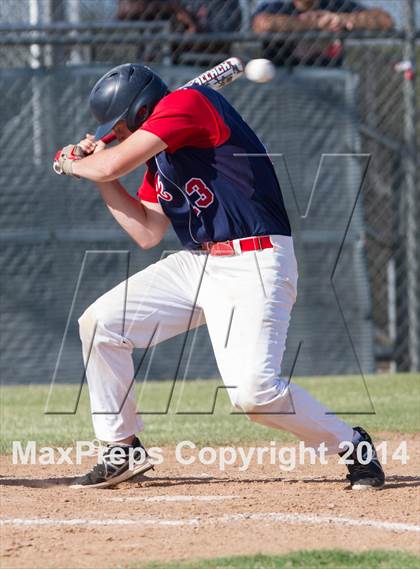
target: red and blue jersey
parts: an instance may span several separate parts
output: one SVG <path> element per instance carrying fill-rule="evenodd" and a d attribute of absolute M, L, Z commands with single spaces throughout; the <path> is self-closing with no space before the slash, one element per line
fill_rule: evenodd
<path fill-rule="evenodd" d="M 204 242 L 216 242 L 252 236 L 259 236 L 273 234 L 291 236 L 291 230 L 280 187 L 272 164 L 262 143 L 253 131 L 224 97 L 210 88 L 196 86 L 173 92 L 160 101 L 151 116 L 140 128 L 156 135 L 167 144 L 167 148 L 148 162 L 144 181 L 137 194 L 142 201 L 159 202 L 172 224 L 183 246 L 190 249 L 196 249 Z"/>

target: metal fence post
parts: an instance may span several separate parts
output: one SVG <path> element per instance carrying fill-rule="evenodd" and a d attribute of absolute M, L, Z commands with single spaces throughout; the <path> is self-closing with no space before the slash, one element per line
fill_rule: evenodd
<path fill-rule="evenodd" d="M 419 270 L 420 241 L 419 228 L 419 208 L 420 195 L 417 176 L 416 106 L 416 11 L 415 0 L 406 0 L 405 7 L 405 34 L 404 57 L 408 68 L 405 74 L 404 87 L 404 131 L 406 151 L 403 162 L 405 184 L 401 196 L 405 203 L 404 211 L 406 259 L 407 314 L 408 320 L 408 345 L 409 367 L 410 371 L 420 371 L 419 288 L 420 277 Z"/>
<path fill-rule="evenodd" d="M 31 80 L 32 84 L 32 94 L 31 98 L 32 116 L 32 121 L 33 159 L 36 166 L 41 165 L 42 135 L 42 101 L 39 83 L 36 76 L 33 76 Z M 35 43 L 30 45 L 29 54 L 30 52 L 30 58 L 29 62 L 32 69 L 36 70 L 43 66 L 43 55 L 41 46 Z M 29 4 L 29 20 L 32 25 L 38 25 L 41 21 L 41 8 L 39 0 L 31 0 Z"/>

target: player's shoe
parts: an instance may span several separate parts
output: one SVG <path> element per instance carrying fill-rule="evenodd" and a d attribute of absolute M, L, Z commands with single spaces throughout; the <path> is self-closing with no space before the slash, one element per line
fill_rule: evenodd
<path fill-rule="evenodd" d="M 375 447 L 368 433 L 362 427 L 354 427 L 354 431 L 358 432 L 360 436 L 360 440 L 355 445 L 353 452 L 348 458 L 353 461 L 353 464 L 346 464 L 349 471 L 347 477 L 353 490 L 362 490 L 370 488 L 380 489 L 384 486 L 385 480 L 385 474 L 379 461 Z"/>
<path fill-rule="evenodd" d="M 148 455 L 140 440 L 136 436 L 131 445 L 123 445 L 116 443 L 107 445 L 103 452 L 101 461 L 88 473 L 74 480 L 70 487 L 77 489 L 82 488 L 104 488 L 114 486 L 133 477 L 138 474 L 143 473 L 153 468 Z M 133 468 L 130 469 L 130 450 L 132 458 L 131 460 Z"/>

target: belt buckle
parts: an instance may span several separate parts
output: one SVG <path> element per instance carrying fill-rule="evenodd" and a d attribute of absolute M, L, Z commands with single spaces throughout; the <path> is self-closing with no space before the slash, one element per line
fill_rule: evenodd
<path fill-rule="evenodd" d="M 210 255 L 215 256 L 232 256 L 236 254 L 236 253 L 231 243 L 231 242 L 226 241 L 228 242 L 219 242 L 210 244 L 209 249 L 209 251 Z"/>

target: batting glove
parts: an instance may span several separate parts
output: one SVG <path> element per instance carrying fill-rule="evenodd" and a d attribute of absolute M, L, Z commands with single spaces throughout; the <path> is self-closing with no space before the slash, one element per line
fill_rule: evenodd
<path fill-rule="evenodd" d="M 53 166 L 54 171 L 59 175 L 69 175 L 76 176 L 73 172 L 73 165 L 74 161 L 82 158 L 86 155 L 79 146 L 75 145 L 67 145 L 62 149 L 57 152 L 54 159 Z"/>

